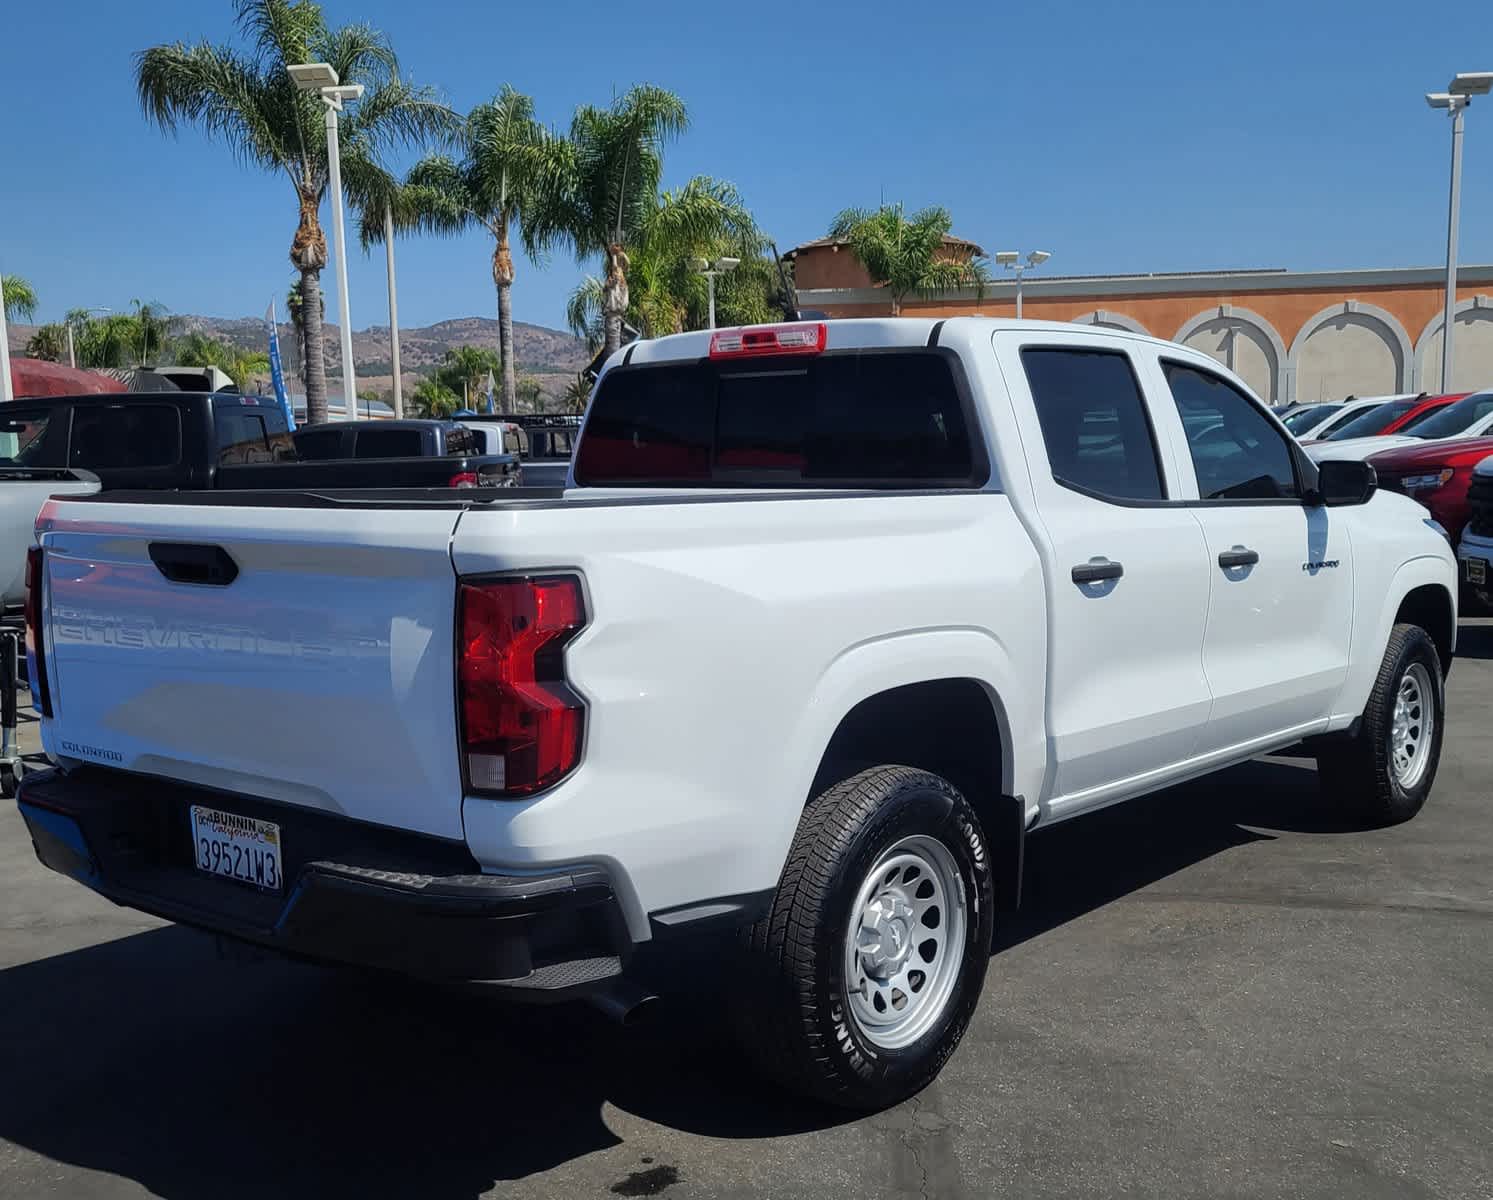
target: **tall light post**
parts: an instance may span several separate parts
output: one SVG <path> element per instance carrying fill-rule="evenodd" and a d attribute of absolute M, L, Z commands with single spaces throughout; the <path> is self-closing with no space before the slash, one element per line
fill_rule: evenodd
<path fill-rule="evenodd" d="M 403 419 L 402 380 L 395 271 L 394 236 L 392 205 L 386 200 L 383 214 L 386 251 L 386 273 L 390 321 L 390 336 L 391 366 L 393 374 L 392 401 L 395 419 Z"/>
<path fill-rule="evenodd" d="M 74 322 L 68 319 L 65 323 L 66 328 L 69 359 L 70 366 L 76 369 L 76 362 L 74 336 Z M 102 306 L 83 309 L 82 311 L 85 317 L 98 313 L 105 313 L 113 311 L 110 307 Z"/>
<path fill-rule="evenodd" d="M 741 263 L 739 258 L 727 256 L 715 258 L 713 263 L 702 257 L 692 258 L 689 262 L 690 269 L 705 276 L 708 282 L 708 328 L 712 330 L 716 328 L 715 296 L 715 278 L 734 269 Z"/>
<path fill-rule="evenodd" d="M 1052 255 L 1047 251 L 1032 251 L 1026 257 L 1025 262 L 1020 261 L 1020 251 L 1005 251 L 996 253 L 996 262 L 1004 268 L 1014 272 L 1016 280 L 1016 316 L 1019 320 L 1023 314 L 1023 278 L 1026 270 L 1039 266 L 1047 261 Z"/>
<path fill-rule="evenodd" d="M 13 392 L 8 341 L 8 320 L 2 295 L 0 297 L 0 401 L 10 401 L 13 397 Z"/>
<path fill-rule="evenodd" d="M 294 83 L 303 90 L 316 94 L 324 103 L 328 161 L 328 187 L 332 194 L 332 211 L 339 297 L 339 313 L 345 419 L 358 419 L 355 371 L 353 361 L 346 259 L 338 126 L 338 116 L 345 102 L 358 100 L 365 90 L 362 84 L 340 85 L 337 71 L 328 63 L 291 64 L 286 68 Z"/>
<path fill-rule="evenodd" d="M 1449 84 L 1447 92 L 1426 94 L 1426 101 L 1431 107 L 1448 111 L 1452 126 L 1452 142 L 1448 221 L 1445 301 L 1443 328 L 1443 347 L 1440 388 L 1443 395 L 1451 390 L 1454 355 L 1454 326 L 1460 207 L 1461 163 L 1464 114 L 1474 95 L 1487 95 L 1493 88 L 1493 72 L 1458 73 Z"/>

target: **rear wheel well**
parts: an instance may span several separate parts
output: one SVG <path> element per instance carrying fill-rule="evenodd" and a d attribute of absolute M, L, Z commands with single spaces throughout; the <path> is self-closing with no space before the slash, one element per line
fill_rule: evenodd
<path fill-rule="evenodd" d="M 1436 648 L 1444 675 L 1451 667 L 1454 636 L 1454 606 L 1450 593 L 1441 585 L 1429 584 L 1412 589 L 1402 600 L 1397 611 L 1394 624 L 1409 623 L 1425 629 Z"/>
<path fill-rule="evenodd" d="M 861 701 L 842 719 L 822 757 L 808 799 L 869 766 L 896 765 L 915 767 L 947 779 L 963 794 L 977 812 L 994 860 L 998 893 L 1004 906 L 1014 907 L 1019 893 L 1024 816 L 1022 802 L 1005 794 L 1002 727 L 995 702 L 983 684 L 971 678 L 951 678 L 909 684 L 884 691 Z"/>

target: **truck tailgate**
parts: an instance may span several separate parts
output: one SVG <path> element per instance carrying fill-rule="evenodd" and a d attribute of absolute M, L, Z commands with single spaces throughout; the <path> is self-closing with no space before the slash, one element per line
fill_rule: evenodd
<path fill-rule="evenodd" d="M 275 507 L 272 499 L 240 507 L 179 503 L 50 502 L 37 524 L 45 549 L 46 649 L 54 716 L 42 730 L 48 750 L 60 758 L 182 780 L 449 838 L 463 835 L 453 675 L 455 580 L 448 544 L 461 511 L 451 508 Z"/>

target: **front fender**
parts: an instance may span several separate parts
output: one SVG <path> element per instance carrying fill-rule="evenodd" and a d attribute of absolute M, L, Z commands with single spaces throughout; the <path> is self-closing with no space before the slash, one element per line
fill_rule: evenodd
<path fill-rule="evenodd" d="M 1437 586 L 1446 591 L 1451 608 L 1452 647 L 1455 648 L 1457 587 L 1456 560 L 1427 553 L 1408 560 L 1396 569 L 1377 604 L 1360 602 L 1361 619 L 1356 620 L 1352 636 L 1349 668 L 1330 726 L 1331 730 L 1345 728 L 1363 712 L 1378 673 L 1398 611 L 1407 596 L 1418 587 Z M 1360 589 L 1360 595 L 1374 593 L 1366 579 Z"/>

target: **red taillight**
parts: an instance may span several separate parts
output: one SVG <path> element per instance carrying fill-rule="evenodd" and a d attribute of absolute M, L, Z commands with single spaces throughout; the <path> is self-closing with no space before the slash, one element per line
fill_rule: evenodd
<path fill-rule="evenodd" d="M 44 575 L 44 550 L 38 546 L 32 546 L 27 551 L 25 604 L 24 608 L 27 646 L 35 676 L 31 683 L 34 704 L 43 717 L 53 716 L 48 681 L 42 627 L 42 614 Z"/>
<path fill-rule="evenodd" d="M 809 354 L 823 352 L 827 343 L 827 325 L 823 323 L 737 328 L 716 331 L 711 338 L 708 356 L 713 359 L 762 355 Z"/>
<path fill-rule="evenodd" d="M 471 488 L 479 486 L 479 478 L 476 472 L 467 471 L 454 474 L 448 481 L 448 487 L 455 488 Z"/>
<path fill-rule="evenodd" d="M 564 647 L 588 622 L 580 579 L 570 574 L 461 583 L 458 592 L 458 685 L 462 747 L 468 784 L 476 791 L 515 796 L 527 795 L 556 783 L 577 766 L 581 754 L 586 703 L 567 685 L 564 667 Z"/>

